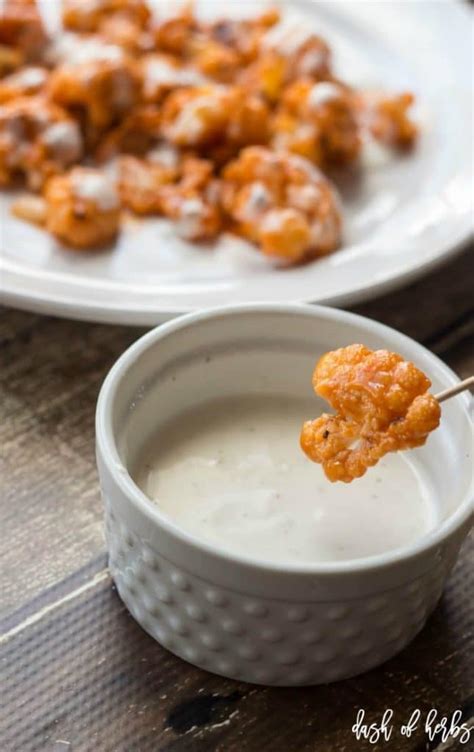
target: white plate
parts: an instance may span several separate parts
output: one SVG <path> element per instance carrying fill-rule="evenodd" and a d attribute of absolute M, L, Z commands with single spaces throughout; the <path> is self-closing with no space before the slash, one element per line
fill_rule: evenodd
<path fill-rule="evenodd" d="M 75 318 L 126 324 L 154 324 L 183 312 L 226 303 L 307 301 L 346 305 L 375 296 L 421 274 L 455 252 L 472 233 L 472 94 L 470 33 L 472 18 L 470 10 L 454 0 L 383 2 L 346 2 L 316 3 L 291 0 L 291 12 L 328 39 L 335 51 L 336 68 L 343 78 L 363 87 L 414 91 L 419 102 L 417 115 L 423 128 L 419 148 L 411 155 L 393 159 L 374 149 L 366 153 L 367 168 L 359 184 L 343 187 L 345 226 L 344 248 L 330 257 L 296 269 L 276 269 L 254 249 L 232 236 L 223 237 L 215 247 L 197 247 L 177 239 L 169 222 L 162 220 L 130 221 L 113 251 L 94 254 L 72 252 L 61 248 L 45 233 L 9 215 L 9 196 L 0 198 L 0 226 L 3 302 L 20 308 Z"/>

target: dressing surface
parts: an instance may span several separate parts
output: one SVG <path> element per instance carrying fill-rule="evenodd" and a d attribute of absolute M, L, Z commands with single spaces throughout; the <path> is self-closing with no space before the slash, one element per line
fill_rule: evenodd
<path fill-rule="evenodd" d="M 320 466 L 306 458 L 299 446 L 299 435 L 304 419 L 314 417 L 316 401 L 294 398 L 248 396 L 214 401 L 183 415 L 161 430 L 148 447 L 136 477 L 138 485 L 178 526 L 224 550 L 281 564 L 285 562 L 322 562 L 362 558 L 408 545 L 434 527 L 437 520 L 435 492 L 409 452 L 389 454 L 362 477 L 349 484 L 328 482 Z"/>

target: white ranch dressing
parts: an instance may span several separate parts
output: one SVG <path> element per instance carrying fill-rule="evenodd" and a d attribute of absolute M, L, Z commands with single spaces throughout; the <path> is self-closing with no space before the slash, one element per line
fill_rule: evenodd
<path fill-rule="evenodd" d="M 186 199 L 180 204 L 179 215 L 176 222 L 176 231 L 181 238 L 188 239 L 192 239 L 198 237 L 202 230 L 202 223 L 205 207 L 204 203 L 199 197 Z"/>
<path fill-rule="evenodd" d="M 337 239 L 339 235 L 339 226 L 336 219 L 333 215 L 329 214 L 323 218 L 317 218 L 310 224 L 310 235 L 311 243 L 315 246 L 321 246 L 332 245 Z"/>
<path fill-rule="evenodd" d="M 337 100 L 341 97 L 341 88 L 332 82 L 320 82 L 315 84 L 314 84 L 308 94 L 307 102 L 310 107 L 315 109 L 329 102 Z"/>
<path fill-rule="evenodd" d="M 166 168 L 174 169 L 178 167 L 180 158 L 179 152 L 172 146 L 166 143 L 162 143 L 157 145 L 147 153 L 147 159 L 153 163 L 160 165 Z"/>
<path fill-rule="evenodd" d="M 80 131 L 78 125 L 73 121 L 59 121 L 48 126 L 43 132 L 41 136 L 43 142 L 51 151 L 56 158 L 65 162 L 70 162 L 74 161 L 80 157 L 82 149 L 82 140 Z"/>
<path fill-rule="evenodd" d="M 172 138 L 183 141 L 184 143 L 191 144 L 203 136 L 206 130 L 206 117 L 207 113 L 214 113 L 218 114 L 222 108 L 222 102 L 221 95 L 222 87 L 216 88 L 215 93 L 206 93 L 192 99 L 185 104 L 179 113 L 176 119 L 169 129 Z"/>
<path fill-rule="evenodd" d="M 303 47 L 313 36 L 313 31 L 298 23 L 282 22 L 272 28 L 263 36 L 263 46 L 268 49 L 273 49 L 285 56 L 291 56 L 297 54 Z"/>
<path fill-rule="evenodd" d="M 119 207 L 119 199 L 116 187 L 113 181 L 108 175 L 97 172 L 84 170 L 80 172 L 73 172 L 71 178 L 73 186 L 74 194 L 77 198 L 93 201 L 99 209 L 103 211 L 110 211 Z"/>
<path fill-rule="evenodd" d="M 72 33 L 64 32 L 55 38 L 50 47 L 47 54 L 48 62 L 55 64 L 64 63 L 70 65 L 77 65 L 92 62 L 116 62 L 123 61 L 125 57 L 124 50 L 119 46 L 115 44 L 103 41 L 100 37 L 92 35 L 87 37 L 81 36 L 79 37 Z"/>
<path fill-rule="evenodd" d="M 278 563 L 338 561 L 374 555 L 409 544 L 433 528 L 438 518 L 433 490 L 408 453 L 390 454 L 353 484 L 329 483 L 319 466 L 308 460 L 299 447 L 299 434 L 303 420 L 316 416 L 315 400 L 291 398 L 251 396 L 216 401 L 183 415 L 161 431 L 148 446 L 136 475 L 137 483 L 155 504 L 181 528 L 226 550 Z"/>
<path fill-rule="evenodd" d="M 319 187 L 313 184 L 308 183 L 303 185 L 289 185 L 287 189 L 287 196 L 290 205 L 305 212 L 315 211 L 321 198 L 321 191 Z"/>
<path fill-rule="evenodd" d="M 202 85 L 209 81 L 197 71 L 187 68 L 181 68 L 172 64 L 165 59 L 156 57 L 148 60 L 145 65 L 145 86 L 150 90 L 163 86 L 195 86 Z"/>
<path fill-rule="evenodd" d="M 45 83 L 48 77 L 48 72 L 43 68 L 34 66 L 25 68 L 17 73 L 13 74 L 6 79 L 11 85 L 26 89 L 27 90 L 39 88 Z"/>
<path fill-rule="evenodd" d="M 251 222 L 257 220 L 263 212 L 267 210 L 272 205 L 272 196 L 264 184 L 260 181 L 251 182 L 247 200 L 240 210 L 239 214 L 239 218 L 246 222 Z"/>
<path fill-rule="evenodd" d="M 314 75 L 319 71 L 326 62 L 327 58 L 327 54 L 325 51 L 317 49 L 310 49 L 303 54 L 298 64 L 298 72 L 302 75 Z"/>

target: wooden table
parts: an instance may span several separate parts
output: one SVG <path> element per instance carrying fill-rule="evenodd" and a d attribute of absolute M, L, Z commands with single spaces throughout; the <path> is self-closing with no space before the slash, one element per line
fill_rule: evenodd
<path fill-rule="evenodd" d="M 299 689 L 273 689 L 232 682 L 191 667 L 160 647 L 130 617 L 115 592 L 107 568 L 94 451 L 94 408 L 100 384 L 116 357 L 141 334 L 141 330 L 59 320 L 5 309 L 0 318 L 1 396 L 0 444 L 2 448 L 0 527 L 3 543 L 0 559 L 1 613 L 1 683 L 4 705 L 0 713 L 0 748 L 2 752 L 49 750 L 109 752 L 203 751 L 334 752 L 373 750 L 408 751 L 474 749 L 474 731 L 471 745 L 443 744 L 439 737 L 427 745 L 423 730 L 408 739 L 395 732 L 389 744 L 357 742 L 351 730 L 358 708 L 365 708 L 369 722 L 380 721 L 384 709 L 393 708 L 397 725 L 407 721 L 412 710 L 437 708 L 442 715 L 461 708 L 465 722 L 473 723 L 474 709 L 473 608 L 472 597 L 474 550 L 467 542 L 441 602 L 425 629 L 402 654 L 362 677 L 327 686 Z M 428 346 L 462 376 L 474 373 L 473 249 L 414 285 L 354 309 L 401 330 Z"/>

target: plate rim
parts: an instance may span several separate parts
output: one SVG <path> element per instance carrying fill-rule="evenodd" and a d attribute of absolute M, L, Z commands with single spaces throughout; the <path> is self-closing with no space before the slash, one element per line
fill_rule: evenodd
<path fill-rule="evenodd" d="M 80 302 L 56 295 L 52 298 L 38 291 L 31 293 L 24 293 L 17 289 L 4 289 L 3 284 L 0 293 L 0 304 L 6 306 L 29 312 L 80 321 L 94 322 L 100 324 L 110 324 L 136 326 L 151 326 L 200 310 L 193 306 L 187 307 L 183 306 L 177 307 L 161 305 L 159 308 L 146 310 L 141 306 L 130 305 L 120 308 L 114 303 L 102 302 L 98 305 L 92 301 Z M 266 303 L 294 303 L 323 305 L 331 307 L 345 307 L 367 302 L 399 289 L 448 263 L 463 252 L 474 238 L 474 230 L 466 228 L 466 233 L 457 243 L 415 267 L 383 280 L 358 287 L 346 293 L 314 299 L 300 298 L 283 299 L 281 295 L 276 295 L 274 300 Z M 3 266 L 0 262 L 0 273 Z"/>
<path fill-rule="evenodd" d="M 198 306 L 191 304 L 171 305 L 160 301 L 157 293 L 157 302 L 150 306 L 124 302 L 119 306 L 116 300 L 98 302 L 92 296 L 78 299 L 62 295 L 56 290 L 52 292 L 45 289 L 22 289 L 21 281 L 26 279 L 27 274 L 15 270 L 15 264 L 4 257 L 0 246 L 0 304 L 28 311 L 71 319 L 111 324 L 122 324 L 134 326 L 144 326 L 156 324 L 177 316 L 196 311 Z M 414 260 L 411 265 L 398 271 L 393 269 L 379 279 L 360 284 L 344 292 L 332 294 L 327 297 L 320 295 L 313 299 L 305 294 L 296 298 L 293 294 L 285 295 L 279 290 L 271 297 L 265 296 L 265 302 L 314 303 L 331 306 L 347 306 L 374 299 L 388 292 L 396 290 L 447 263 L 463 251 L 474 236 L 474 220 L 468 209 L 459 217 L 462 230 L 452 245 L 447 238 L 440 241 L 434 254 L 420 261 Z M 451 13 L 456 12 L 459 20 L 472 24 L 474 15 L 470 7 L 461 0 L 444 0 L 443 4 Z M 303 5 L 313 4 L 304 1 Z"/>

